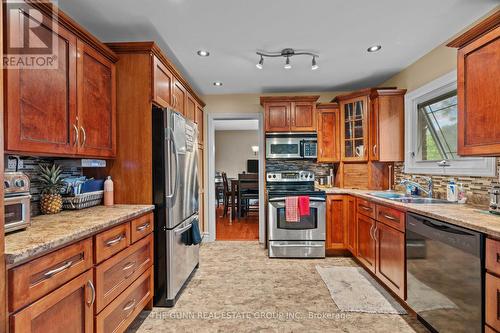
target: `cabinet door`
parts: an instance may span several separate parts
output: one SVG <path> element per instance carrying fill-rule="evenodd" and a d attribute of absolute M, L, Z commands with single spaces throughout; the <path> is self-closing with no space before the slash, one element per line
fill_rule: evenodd
<path fill-rule="evenodd" d="M 346 101 L 340 103 L 341 117 L 341 144 L 342 160 L 347 161 L 366 161 L 368 158 L 368 123 L 367 118 L 368 100 L 368 96 L 361 97 Z"/>
<path fill-rule="evenodd" d="M 57 51 L 57 68 L 39 69 L 5 69 L 5 96 L 6 100 L 5 125 L 6 150 L 14 152 L 20 152 L 41 153 L 55 155 L 72 155 L 76 153 L 76 58 L 76 37 L 67 30 L 57 24 L 49 17 L 43 15 L 41 24 L 37 30 L 37 36 L 44 43 L 52 39 L 56 39 Z M 7 45 L 23 45 L 24 33 L 17 29 L 20 25 L 12 24 L 7 24 L 8 31 L 5 35 Z M 29 15 L 29 5 L 23 5 L 23 10 L 13 11 L 13 16 L 9 15 L 10 19 L 19 22 L 25 21 L 37 27 L 39 18 L 35 18 Z"/>
<path fill-rule="evenodd" d="M 290 131 L 290 119 L 291 103 L 287 102 L 276 102 L 272 103 L 265 103 L 265 114 L 266 132 L 286 132 Z"/>
<path fill-rule="evenodd" d="M 500 155 L 500 114 L 497 109 L 500 104 L 500 67 L 499 63 L 500 53 L 500 26 L 458 50 L 458 80 L 457 84 L 458 96 L 458 153 L 463 156 L 486 155 Z"/>
<path fill-rule="evenodd" d="M 338 108 L 333 110 L 323 110 L 318 113 L 318 130 L 317 134 L 318 144 L 318 156 L 317 158 L 318 162 L 336 162 L 340 160 L 340 114 Z"/>
<path fill-rule="evenodd" d="M 153 101 L 162 107 L 166 107 L 172 105 L 172 87 L 173 75 L 161 61 L 157 58 L 153 56 L 153 76 L 154 74 L 153 83 Z"/>
<path fill-rule="evenodd" d="M 357 251 L 356 242 L 357 233 L 356 216 L 356 199 L 351 196 L 347 196 L 345 200 L 345 216 L 347 232 L 346 242 L 346 246 L 349 251 L 355 256 Z"/>
<path fill-rule="evenodd" d="M 195 120 L 196 107 L 196 103 L 193 97 L 188 93 L 186 93 L 187 99 L 186 97 L 185 116 L 186 118 L 194 122 Z"/>
<path fill-rule="evenodd" d="M 316 109 L 314 103 L 306 102 L 293 102 L 291 105 L 291 131 L 316 131 Z"/>
<path fill-rule="evenodd" d="M 376 274 L 384 284 L 388 287 L 402 299 L 406 299 L 405 290 L 405 234 L 382 223 L 378 222 L 376 224 L 376 228 L 373 233 L 376 239 Z"/>
<path fill-rule="evenodd" d="M 186 92 L 181 82 L 180 82 L 175 79 L 174 78 L 173 95 L 173 108 L 178 112 L 184 115 L 185 115 L 186 93 Z"/>
<path fill-rule="evenodd" d="M 379 161 L 379 147 L 380 149 L 379 140 L 379 98 L 375 98 L 371 101 L 371 105 L 369 119 L 370 126 L 369 135 L 369 156 L 370 160 L 375 161 Z"/>
<path fill-rule="evenodd" d="M 373 231 L 375 227 L 375 221 L 365 215 L 357 214 L 357 258 L 364 264 L 366 268 L 374 273 L 376 272 L 375 259 L 376 261 L 376 253 L 375 240 L 373 237 Z"/>
<path fill-rule="evenodd" d="M 485 293 L 485 319 L 487 324 L 496 330 L 500 332 L 500 278 L 486 272 Z"/>
<path fill-rule="evenodd" d="M 115 68 L 114 64 L 94 49 L 81 41 L 78 41 L 78 121 L 80 138 L 80 142 L 78 150 L 79 155 L 102 157 L 114 157 L 116 153 L 116 111 Z"/>
<path fill-rule="evenodd" d="M 93 312 L 95 295 L 92 270 L 91 269 L 74 279 L 20 311 L 10 316 L 10 332 L 15 333 L 26 333 L 24 332 L 43 333 L 47 332 L 56 333 L 89 333 L 93 332 Z"/>
<path fill-rule="evenodd" d="M 202 106 L 196 105 L 195 123 L 196 122 L 198 126 L 198 143 L 201 145 L 203 145 L 204 137 L 204 114 Z"/>
<path fill-rule="evenodd" d="M 326 230 L 327 234 L 326 247 L 328 249 L 345 249 L 346 247 L 345 242 L 346 244 L 346 218 L 345 220 L 346 215 L 344 209 L 344 195 L 328 195 L 327 198 L 327 212 L 326 216 L 327 226 Z"/>

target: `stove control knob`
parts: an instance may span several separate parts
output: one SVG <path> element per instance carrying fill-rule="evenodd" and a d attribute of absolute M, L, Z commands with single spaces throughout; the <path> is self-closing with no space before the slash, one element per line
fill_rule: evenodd
<path fill-rule="evenodd" d="M 313 175 L 311 174 L 310 173 L 309 178 L 313 178 Z"/>
<path fill-rule="evenodd" d="M 273 178 L 276 178 L 276 175 L 273 175 Z"/>
<path fill-rule="evenodd" d="M 5 189 L 10 188 L 10 183 L 8 181 L 4 181 L 4 187 Z"/>
<path fill-rule="evenodd" d="M 15 182 L 15 186 L 21 188 L 25 186 L 25 181 L 22 179 L 17 179 Z"/>

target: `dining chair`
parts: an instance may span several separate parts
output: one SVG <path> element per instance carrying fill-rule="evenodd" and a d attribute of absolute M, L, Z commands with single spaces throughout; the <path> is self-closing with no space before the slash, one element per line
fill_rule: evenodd
<path fill-rule="evenodd" d="M 239 217 L 242 217 L 246 214 L 250 212 L 250 200 L 255 200 L 258 202 L 259 197 L 258 178 L 258 174 L 250 174 L 247 173 L 243 174 L 238 174 L 238 207 Z M 258 210 L 258 203 L 257 205 L 257 212 Z"/>
<path fill-rule="evenodd" d="M 223 197 L 223 217 L 226 217 L 230 202 L 230 195 L 231 195 L 228 182 L 227 175 L 225 172 L 221 172 L 223 187 L 222 195 Z"/>

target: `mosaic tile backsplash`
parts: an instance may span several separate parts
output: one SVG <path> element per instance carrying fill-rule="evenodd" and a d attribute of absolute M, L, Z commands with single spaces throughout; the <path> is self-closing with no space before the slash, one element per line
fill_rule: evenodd
<path fill-rule="evenodd" d="M 499 180 L 498 176 L 500 173 L 500 159 L 497 159 L 497 177 L 491 177 L 460 176 L 442 175 L 432 175 L 431 177 L 434 184 L 434 196 L 442 199 L 446 199 L 446 187 L 448 182 L 451 178 L 455 179 L 456 183 L 462 183 L 466 193 L 467 203 L 480 206 L 488 206 L 490 199 L 488 191 L 493 184 L 498 184 Z M 424 176 L 430 176 L 430 175 L 412 174 L 404 173 L 404 163 L 395 163 L 394 168 L 394 182 L 396 190 L 405 190 L 399 185 L 398 185 L 403 178 L 408 178 L 415 177 L 413 180 L 425 186 L 426 182 L 421 178 Z"/>
<path fill-rule="evenodd" d="M 329 175 L 329 170 L 333 167 L 335 172 L 335 166 L 332 164 L 326 164 L 318 163 L 314 160 L 301 159 L 297 160 L 283 160 L 279 159 L 275 160 L 271 159 L 266 159 L 266 172 L 283 171 L 298 171 L 302 170 L 315 172 L 314 173 L 316 177 L 320 177 Z"/>
<path fill-rule="evenodd" d="M 55 159 L 47 158 L 21 157 L 17 157 L 20 159 L 21 163 L 19 163 L 17 171 L 25 173 L 30 179 L 30 194 L 32 195 L 31 202 L 31 215 L 33 216 L 40 215 L 39 204 L 40 197 L 41 191 L 40 186 L 38 165 L 43 164 L 52 164 Z M 82 176 L 82 168 L 63 168 L 63 177 L 73 177 Z M 9 164 L 8 162 L 9 156 L 6 156 L 5 167 L 6 165 L 5 171 L 16 171 L 15 167 L 8 168 Z M 11 164 L 15 164 L 15 163 L 11 156 Z"/>

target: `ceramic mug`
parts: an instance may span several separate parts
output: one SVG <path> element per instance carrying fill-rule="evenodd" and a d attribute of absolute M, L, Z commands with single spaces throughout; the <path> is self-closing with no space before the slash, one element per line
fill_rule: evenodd
<path fill-rule="evenodd" d="M 359 145 L 361 146 L 356 146 L 355 149 L 356 155 L 359 157 L 364 157 L 364 145 Z"/>

